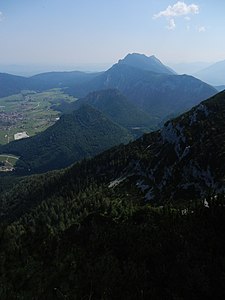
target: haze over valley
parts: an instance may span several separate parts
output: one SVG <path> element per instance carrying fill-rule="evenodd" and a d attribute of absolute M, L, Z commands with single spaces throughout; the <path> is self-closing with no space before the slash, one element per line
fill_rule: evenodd
<path fill-rule="evenodd" d="M 201 0 L 197 2 L 161 0 L 125 1 L 84 0 L 72 1 L 51 0 L 23 1 L 1 1 L 0 6 L 0 259 L 0 300 L 54 299 L 155 300 L 225 299 L 225 255 L 224 240 L 225 218 L 225 42 L 222 37 L 225 29 L 224 12 L 225 4 Z"/>

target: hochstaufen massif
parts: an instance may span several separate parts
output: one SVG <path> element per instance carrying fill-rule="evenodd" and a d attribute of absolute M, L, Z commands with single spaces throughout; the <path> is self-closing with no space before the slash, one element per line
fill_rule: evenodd
<path fill-rule="evenodd" d="M 77 85 L 67 90 L 76 97 L 84 97 L 90 92 L 110 88 L 117 89 L 127 97 L 134 105 L 150 114 L 155 120 L 155 126 L 164 119 L 181 113 L 187 110 L 213 95 L 217 92 L 215 88 L 191 76 L 185 75 L 176 75 L 174 71 L 163 65 L 159 60 L 154 57 L 148 57 L 136 54 L 131 54 L 114 65 L 107 71 L 97 76 L 85 84 Z"/>

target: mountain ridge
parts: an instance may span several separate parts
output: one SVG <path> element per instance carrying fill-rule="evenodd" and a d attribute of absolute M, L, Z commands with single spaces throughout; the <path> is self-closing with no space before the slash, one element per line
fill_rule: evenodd
<path fill-rule="evenodd" d="M 89 73 L 78 71 L 66 71 L 64 72 L 50 72 L 42 73 L 28 77 L 8 74 L 9 73 L 0 73 L 0 97 L 4 97 L 12 95 L 19 93 L 23 90 L 29 90 L 42 91 L 54 88 L 64 88 L 69 87 L 74 85 L 74 83 L 79 84 L 86 82 L 92 79 L 98 75 L 102 72 L 96 73 Z"/>
<path fill-rule="evenodd" d="M 34 90 L 38 91 L 58 87 L 63 88 L 65 93 L 69 93 L 78 98 L 86 97 L 88 93 L 99 90 L 111 88 L 120 90 L 130 101 L 141 109 L 151 114 L 154 119 L 160 118 L 159 123 L 170 115 L 181 113 L 216 93 L 214 88 L 192 77 L 185 77 L 174 75 L 174 71 L 162 64 L 160 60 L 154 56 L 147 57 L 143 54 L 134 53 L 128 55 L 106 71 L 101 73 L 95 73 L 91 74 L 77 71 L 67 72 L 52 72 L 40 74 L 28 78 L 24 77 L 12 77 L 16 84 L 13 84 L 6 80 L 0 79 L 1 89 L 0 96 L 5 96 L 14 94 L 18 92 L 22 89 Z M 192 103 L 189 101 L 196 99 Z"/>
<path fill-rule="evenodd" d="M 119 60 L 118 63 L 119 64 L 125 64 L 130 66 L 133 67 L 148 71 L 170 75 L 175 75 L 176 73 L 175 71 L 168 67 L 163 64 L 158 58 L 153 55 L 151 56 L 147 56 L 143 54 L 135 53 L 129 54 L 127 54 L 124 58 Z"/>
<path fill-rule="evenodd" d="M 108 89 L 104 90 L 100 90 L 89 94 L 84 98 L 81 98 L 76 101 L 72 103 L 64 104 L 55 108 L 63 113 L 67 113 L 73 110 L 77 109 L 84 104 L 87 104 L 92 106 L 103 113 L 114 122 L 124 127 L 129 130 L 136 136 L 136 132 L 139 136 L 142 133 L 154 130 L 152 124 L 156 122 L 156 120 L 152 120 L 151 116 L 146 112 L 142 110 L 137 107 L 126 98 L 119 90 L 113 89 Z"/>
<path fill-rule="evenodd" d="M 225 188 L 224 184 L 225 170 L 220 161 L 225 161 L 224 150 L 225 146 L 223 142 L 225 126 L 223 120 L 225 113 L 225 92 L 221 92 L 210 99 L 203 102 L 186 113 L 176 118 L 165 123 L 164 127 L 156 134 L 155 142 L 151 143 L 147 146 L 149 168 L 139 162 L 135 173 L 142 174 L 141 179 L 139 178 L 136 184 L 141 188 L 145 185 L 145 199 L 149 200 L 170 199 L 176 200 L 180 197 L 205 197 L 209 194 L 224 192 Z"/>
<path fill-rule="evenodd" d="M 108 70 L 95 78 L 84 85 L 77 86 L 77 88 L 69 89 L 68 92 L 79 98 L 85 97 L 88 93 L 99 90 L 106 89 L 118 89 L 123 94 L 134 104 L 141 109 L 151 114 L 152 117 L 159 117 L 162 119 L 173 113 L 181 113 L 211 96 L 217 93 L 216 89 L 192 76 L 184 75 L 169 75 L 152 72 L 135 68 L 125 64 L 115 64 Z"/>

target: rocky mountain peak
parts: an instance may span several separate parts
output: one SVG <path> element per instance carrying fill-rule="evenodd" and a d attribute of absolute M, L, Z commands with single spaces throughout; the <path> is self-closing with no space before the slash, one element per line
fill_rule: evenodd
<path fill-rule="evenodd" d="M 166 66 L 157 58 L 154 55 L 150 56 L 149 57 L 143 54 L 135 53 L 130 54 L 126 55 L 124 59 L 120 59 L 118 63 L 119 64 L 124 64 L 137 68 L 163 74 L 172 75 L 176 74 L 175 71 L 174 71 Z"/>

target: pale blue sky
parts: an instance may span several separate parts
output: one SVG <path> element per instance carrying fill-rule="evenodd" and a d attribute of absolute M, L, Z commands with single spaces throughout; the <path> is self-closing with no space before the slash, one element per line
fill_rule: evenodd
<path fill-rule="evenodd" d="M 225 0 L 196 0 L 190 1 L 184 0 L 180 11 L 179 6 L 173 6 L 179 1 L 155 0 L 19 0 L 0 0 L 0 64 L 28 64 L 43 65 L 71 65 L 76 66 L 83 65 L 110 64 L 125 56 L 127 53 L 138 52 L 148 55 L 154 54 L 165 63 L 176 62 L 209 61 L 213 62 L 225 59 L 225 20 L 224 16 L 225 10 Z M 152 17 L 158 14 L 158 18 Z M 167 9 L 170 4 L 171 8 Z"/>

